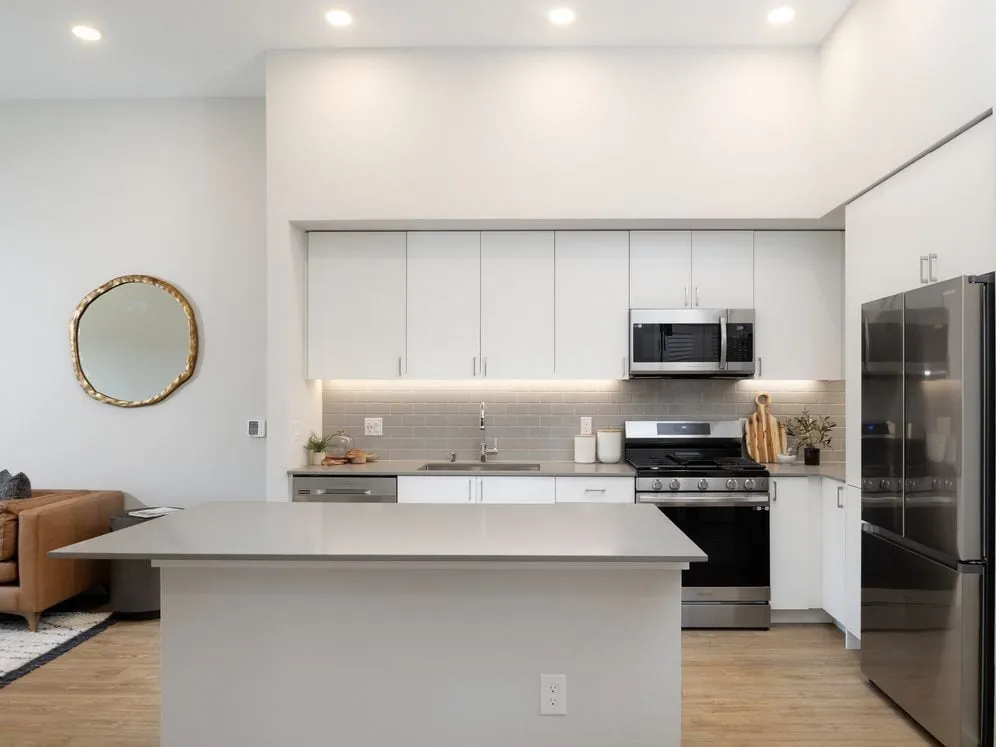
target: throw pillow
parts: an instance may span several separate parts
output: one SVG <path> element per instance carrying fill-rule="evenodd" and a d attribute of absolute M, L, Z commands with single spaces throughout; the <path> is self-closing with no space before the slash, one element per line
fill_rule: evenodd
<path fill-rule="evenodd" d="M 11 474 L 7 469 L 3 469 L 0 473 L 0 484 L 4 483 L 11 478 Z"/>
<path fill-rule="evenodd" d="M 0 500 L 31 498 L 32 495 L 31 490 L 31 483 L 27 476 L 22 472 L 12 476 L 8 475 L 6 480 L 0 481 Z M 2 473 L 0 473 L 0 479 L 2 479 Z"/>

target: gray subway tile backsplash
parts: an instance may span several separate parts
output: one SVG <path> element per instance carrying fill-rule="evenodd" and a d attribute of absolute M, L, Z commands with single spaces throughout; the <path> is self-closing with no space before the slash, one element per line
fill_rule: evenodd
<path fill-rule="evenodd" d="M 656 419 L 734 419 L 748 416 L 755 408 L 754 399 L 758 391 L 770 391 L 772 401 L 771 412 L 784 421 L 807 408 L 815 415 L 830 415 L 839 426 L 834 430 L 832 447 L 823 453 L 824 462 L 841 462 L 844 458 L 844 381 L 760 382 L 756 381 L 657 379 L 613 382 L 484 382 L 478 387 L 475 382 L 323 382 L 323 427 L 326 434 L 345 428 L 357 446 L 379 454 L 382 459 L 446 460 L 454 450 L 460 460 L 476 459 L 480 453 L 479 402 L 487 404 L 487 437 L 500 439 L 500 452 L 495 461 L 570 461 L 573 457 L 573 436 L 579 432 L 581 416 L 592 416 L 594 428 L 621 426 L 625 420 Z M 363 417 L 381 417 L 384 421 L 384 437 L 363 436 Z"/>

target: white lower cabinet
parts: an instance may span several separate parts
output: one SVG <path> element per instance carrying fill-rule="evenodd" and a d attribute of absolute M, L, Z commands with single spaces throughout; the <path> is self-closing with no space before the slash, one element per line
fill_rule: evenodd
<path fill-rule="evenodd" d="M 845 495 L 846 487 L 843 483 L 823 478 L 821 488 L 822 543 L 822 607 L 833 619 L 842 624 L 846 615 L 845 610 L 846 599 L 845 590 Z"/>
<path fill-rule="evenodd" d="M 630 477 L 556 477 L 556 503 L 579 503 L 586 502 L 609 503 L 635 503 L 635 479 Z"/>
<path fill-rule="evenodd" d="M 528 477 L 426 476 L 399 476 L 398 481 L 398 503 L 554 503 L 556 494 L 555 479 L 551 477 Z"/>
<path fill-rule="evenodd" d="M 814 497 L 811 483 L 818 483 L 818 478 L 791 477 L 772 479 L 770 493 L 770 588 L 772 610 L 807 610 L 820 608 L 822 603 L 822 576 L 820 566 L 820 503 Z"/>
<path fill-rule="evenodd" d="M 840 621 L 851 635 L 860 639 L 861 623 L 861 546 L 862 542 L 861 519 L 861 489 L 847 485 L 844 492 L 844 593 L 843 616 Z"/>
<path fill-rule="evenodd" d="M 398 476 L 397 481 L 398 503 L 472 503 L 476 501 L 476 482 L 477 478 L 468 476 Z"/>
<path fill-rule="evenodd" d="M 556 489 L 554 477 L 520 477 L 516 476 L 510 477 L 495 476 L 477 478 L 477 488 L 478 502 L 490 504 L 498 503 L 539 504 L 545 503 L 550 504 L 555 502 Z"/>

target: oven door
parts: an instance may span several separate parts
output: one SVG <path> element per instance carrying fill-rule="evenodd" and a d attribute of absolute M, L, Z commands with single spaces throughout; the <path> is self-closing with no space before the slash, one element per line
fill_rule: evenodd
<path fill-rule="evenodd" d="M 706 563 L 694 563 L 682 574 L 683 603 L 714 603 L 718 602 L 767 603 L 770 597 L 770 538 L 768 500 L 766 496 L 748 497 L 732 494 L 728 496 L 691 496 L 686 499 L 670 496 L 654 501 L 668 518 L 708 555 Z"/>

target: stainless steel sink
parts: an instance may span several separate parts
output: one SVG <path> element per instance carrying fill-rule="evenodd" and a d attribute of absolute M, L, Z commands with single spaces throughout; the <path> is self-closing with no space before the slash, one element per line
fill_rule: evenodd
<path fill-rule="evenodd" d="M 442 462 L 440 463 L 428 463 L 418 468 L 418 471 L 455 471 L 478 472 L 531 472 L 540 470 L 540 464 L 506 463 L 455 462 Z"/>

